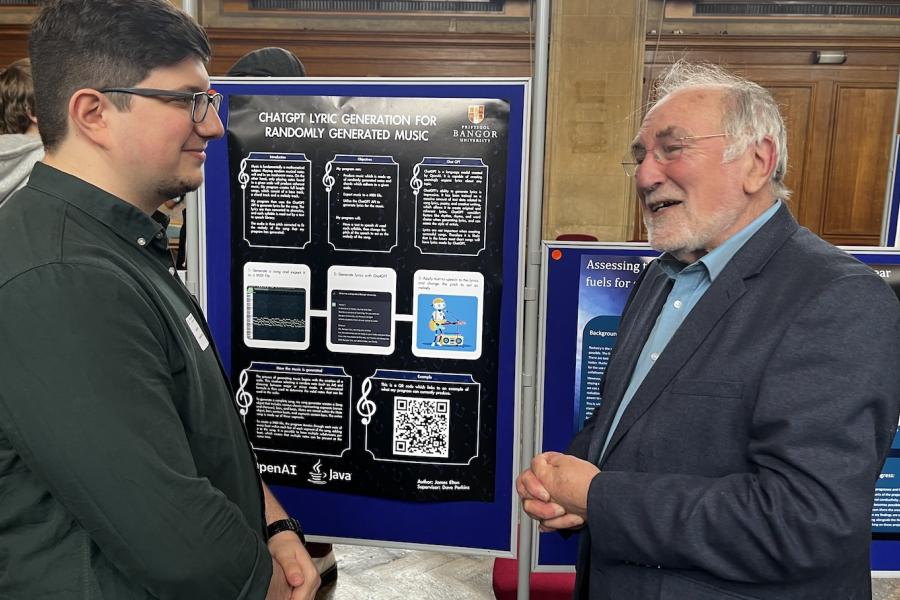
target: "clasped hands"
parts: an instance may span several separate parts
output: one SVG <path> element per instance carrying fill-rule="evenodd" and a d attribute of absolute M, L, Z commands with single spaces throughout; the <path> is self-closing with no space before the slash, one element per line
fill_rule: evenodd
<path fill-rule="evenodd" d="M 297 535 L 290 531 L 285 531 L 272 536 L 268 542 L 268 546 L 273 560 L 273 574 L 266 600 L 313 600 L 320 585 L 319 573 L 306 550 Z"/>
<path fill-rule="evenodd" d="M 526 513 L 540 523 L 540 530 L 545 532 L 566 529 L 575 529 L 583 526 L 587 515 L 587 500 L 590 483 L 600 471 L 596 465 L 573 456 L 555 452 L 548 452 L 536 456 L 531 463 L 531 467 L 520 474 L 516 481 L 517 492 L 523 501 L 523 508 Z"/>

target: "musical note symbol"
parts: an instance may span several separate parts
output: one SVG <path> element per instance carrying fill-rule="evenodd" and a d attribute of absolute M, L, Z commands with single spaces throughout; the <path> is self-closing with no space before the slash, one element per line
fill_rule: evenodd
<path fill-rule="evenodd" d="M 363 382 L 362 387 L 362 395 L 357 404 L 356 407 L 357 412 L 363 417 L 361 421 L 363 425 L 368 425 L 371 421 L 372 416 L 376 413 L 377 407 L 375 403 L 368 399 L 368 395 L 371 391 L 372 386 L 370 378 L 366 378 Z"/>
<path fill-rule="evenodd" d="M 239 408 L 239 412 L 243 420 L 246 422 L 246 417 L 253 402 L 253 396 L 244 389 L 249 381 L 249 375 L 246 369 L 241 372 L 239 379 L 239 387 L 236 394 L 236 403 Z"/>

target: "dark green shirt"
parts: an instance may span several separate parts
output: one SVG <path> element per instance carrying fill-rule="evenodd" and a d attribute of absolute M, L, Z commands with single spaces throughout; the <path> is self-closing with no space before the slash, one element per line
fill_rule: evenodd
<path fill-rule="evenodd" d="M 255 461 L 201 313 L 174 272 L 163 226 L 131 205 L 78 179 L 38 162 L 28 185 L 0 207 L 0 598 L 30 600 L 167 598 L 231 600 L 264 598 L 271 575 L 271 560 L 264 541 L 264 509 Z"/>

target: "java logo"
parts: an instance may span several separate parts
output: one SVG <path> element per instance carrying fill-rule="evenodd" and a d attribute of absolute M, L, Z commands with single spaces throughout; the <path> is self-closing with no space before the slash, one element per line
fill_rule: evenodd
<path fill-rule="evenodd" d="M 332 480 L 341 480 L 350 481 L 352 477 L 351 472 L 344 472 L 328 469 L 323 473 L 321 458 L 314 465 L 309 473 L 308 482 L 318 485 L 323 485 Z"/>

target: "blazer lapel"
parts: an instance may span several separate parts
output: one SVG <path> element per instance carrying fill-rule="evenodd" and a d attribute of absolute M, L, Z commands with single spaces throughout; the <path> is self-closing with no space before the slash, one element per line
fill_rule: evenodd
<path fill-rule="evenodd" d="M 758 274 L 773 255 L 799 227 L 784 204 L 772 217 L 738 252 L 696 305 L 676 332 L 637 390 L 620 421 L 601 460 L 591 460 L 601 467 L 615 447 L 629 429 L 653 404 L 710 333 L 714 327 L 746 290 L 744 280 Z M 655 296 L 653 304 L 635 302 L 636 310 L 643 310 L 643 306 L 653 307 L 640 322 L 640 340 L 622 350 L 623 355 L 629 357 L 630 363 L 628 373 L 616 373 L 616 408 L 630 380 L 632 370 L 653 325 L 668 294 L 668 285 L 661 299 Z M 602 430 L 602 437 L 596 435 L 591 445 L 591 451 L 595 451 L 594 445 L 602 448 L 615 408 L 606 415 Z"/>
<path fill-rule="evenodd" d="M 706 338 L 715 325 L 745 291 L 744 281 L 732 273 L 723 272 L 697 304 L 676 332 L 637 390 L 621 419 L 600 462 L 600 467 L 619 441 L 633 424 L 646 412 Z M 643 346 L 637 349 L 638 354 Z"/>
<path fill-rule="evenodd" d="M 603 393 L 603 403 L 598 416 L 599 421 L 595 427 L 596 433 L 592 436 L 587 460 L 596 464 L 613 418 L 626 390 L 639 355 L 671 290 L 673 281 L 653 263 L 657 272 L 648 276 L 636 293 L 634 306 L 650 308 L 637 310 L 633 317 L 629 313 L 624 316 L 619 328 L 619 333 L 628 332 L 618 339 L 614 355 L 607 368 Z M 626 325 L 625 320 L 632 318 L 633 322 Z"/>

